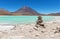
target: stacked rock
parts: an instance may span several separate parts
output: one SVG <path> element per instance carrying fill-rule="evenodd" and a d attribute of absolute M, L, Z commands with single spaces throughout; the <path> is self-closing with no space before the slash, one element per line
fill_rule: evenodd
<path fill-rule="evenodd" d="M 38 16 L 38 20 L 37 21 L 34 29 L 37 30 L 36 28 L 42 27 L 45 28 L 45 27 L 43 23 L 42 17 L 40 16 Z"/>

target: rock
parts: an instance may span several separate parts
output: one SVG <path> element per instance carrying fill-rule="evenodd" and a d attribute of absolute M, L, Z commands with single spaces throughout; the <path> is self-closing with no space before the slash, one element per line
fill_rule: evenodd
<path fill-rule="evenodd" d="M 37 37 L 40 35 L 35 35 Z"/>
<path fill-rule="evenodd" d="M 37 28 L 39 28 L 41 25 L 44 29 L 45 27 L 43 23 L 42 17 L 40 16 L 38 16 L 38 19 L 35 26 Z"/>
<path fill-rule="evenodd" d="M 41 31 L 43 33 L 46 31 Z"/>
<path fill-rule="evenodd" d="M 44 28 L 45 28 L 44 24 L 43 25 L 42 23 L 38 25 L 42 26 Z"/>
<path fill-rule="evenodd" d="M 33 29 L 37 31 L 38 31 L 38 29 L 34 27 Z"/>
<path fill-rule="evenodd" d="M 53 33 L 60 33 L 60 28 L 56 27 L 56 31 Z"/>

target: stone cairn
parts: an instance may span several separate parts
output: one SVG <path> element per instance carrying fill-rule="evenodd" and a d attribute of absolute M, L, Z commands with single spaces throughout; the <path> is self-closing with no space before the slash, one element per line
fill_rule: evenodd
<path fill-rule="evenodd" d="M 40 16 L 38 16 L 38 20 L 37 21 L 34 29 L 36 30 L 40 27 L 46 28 L 45 27 L 43 23 L 42 17 Z"/>

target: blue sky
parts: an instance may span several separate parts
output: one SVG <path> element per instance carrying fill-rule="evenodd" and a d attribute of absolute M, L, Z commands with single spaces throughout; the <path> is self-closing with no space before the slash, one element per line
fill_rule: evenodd
<path fill-rule="evenodd" d="M 60 12 L 60 0 L 0 0 L 0 8 L 3 8 L 11 12 L 13 12 L 20 8 L 24 6 L 28 6 L 36 10 L 37 12 L 45 14 L 52 13 Z"/>

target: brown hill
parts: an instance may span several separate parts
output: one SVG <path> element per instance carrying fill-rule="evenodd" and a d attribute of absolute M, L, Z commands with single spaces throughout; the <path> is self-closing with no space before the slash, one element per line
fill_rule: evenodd
<path fill-rule="evenodd" d="M 0 9 L 0 15 L 12 15 L 9 11 L 2 9 Z"/>

